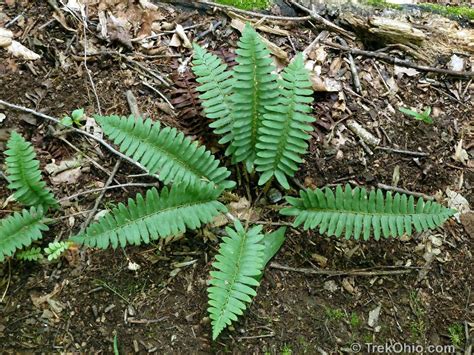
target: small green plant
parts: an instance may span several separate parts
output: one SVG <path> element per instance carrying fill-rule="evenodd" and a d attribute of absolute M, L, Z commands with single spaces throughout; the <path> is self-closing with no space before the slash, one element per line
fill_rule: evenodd
<path fill-rule="evenodd" d="M 410 329 L 412 338 L 415 340 L 424 338 L 426 333 L 425 313 L 425 309 L 424 309 L 416 291 L 412 291 L 410 294 L 410 304 L 413 314 L 414 312 L 415 319 L 410 322 Z"/>
<path fill-rule="evenodd" d="M 326 315 L 329 320 L 339 320 L 344 318 L 345 316 L 345 315 L 344 311 L 340 310 L 341 309 L 326 308 Z"/>
<path fill-rule="evenodd" d="M 79 126 L 81 125 L 84 118 L 84 109 L 75 109 L 71 114 L 71 116 L 66 116 L 62 119 L 61 120 L 61 124 L 65 126 L 70 127 L 74 125 Z"/>
<path fill-rule="evenodd" d="M 281 350 L 281 355 L 290 355 L 294 352 L 293 351 L 290 345 L 286 344 L 285 344 Z"/>
<path fill-rule="evenodd" d="M 449 326 L 448 329 L 449 336 L 452 344 L 453 345 L 457 348 L 462 348 L 464 344 L 464 330 L 462 325 L 458 323 L 456 323 Z"/>
<path fill-rule="evenodd" d="M 449 6 L 437 4 L 429 3 L 423 3 L 419 5 L 422 9 L 440 13 L 441 14 L 447 16 L 453 16 L 461 18 L 466 18 L 474 21 L 474 10 L 472 7 L 464 6 Z"/>
<path fill-rule="evenodd" d="M 399 110 L 401 112 L 416 119 L 417 120 L 422 121 L 428 124 L 432 124 L 433 120 L 430 115 L 431 113 L 431 107 L 427 107 L 421 114 L 413 110 L 406 108 L 400 107 Z"/>
<path fill-rule="evenodd" d="M 217 0 L 216 2 L 221 4 L 234 6 L 235 7 L 246 10 L 261 9 L 265 9 L 271 4 L 271 0 Z"/>
<path fill-rule="evenodd" d="M 236 66 L 231 70 L 217 57 L 196 44 L 193 63 L 205 115 L 212 120 L 211 127 L 221 138 L 219 142 L 227 145 L 225 153 L 233 163 L 243 163 L 249 180 L 259 172 L 258 185 L 266 184 L 265 192 L 274 178 L 282 187 L 289 189 L 288 177 L 293 177 L 307 150 L 314 119 L 311 115 L 312 90 L 301 54 L 297 55 L 278 77 L 270 53 L 254 29 L 247 25 L 238 44 Z M 150 119 L 113 116 L 94 116 L 104 133 L 118 146 L 121 152 L 140 164 L 151 174 L 156 174 L 166 186 L 159 191 L 154 188 L 129 200 L 127 205 L 120 203 L 97 221 L 67 241 L 51 243 L 44 251 L 50 260 L 55 259 L 73 243 L 105 249 L 152 243 L 161 238 L 171 237 L 201 227 L 219 214 L 228 213 L 222 197 L 226 190 L 235 187 L 236 183 L 229 179 L 231 172 L 205 147 L 193 141 L 174 128 L 164 127 Z M 299 198 L 287 197 L 289 205 L 281 210 L 281 214 L 295 217 L 294 226 L 304 225 L 305 229 L 318 227 L 321 234 L 369 239 L 372 234 L 377 241 L 381 237 L 395 237 L 440 226 L 454 211 L 433 202 L 414 201 L 413 197 L 376 191 L 367 192 L 364 188 L 347 186 L 330 189 L 302 190 Z M 236 219 L 233 228 L 227 228 L 212 266 L 208 290 L 208 299 L 213 339 L 217 338 L 225 328 L 241 316 L 255 295 L 266 265 L 279 250 L 285 239 L 285 227 L 265 235 L 262 226 L 244 226 Z M 6 162 L 13 167 L 8 171 L 12 189 L 19 189 L 17 198 L 33 208 L 0 220 L 0 263 L 7 256 L 39 239 L 47 228 L 46 208 L 56 205 L 54 197 L 41 181 L 38 165 L 30 145 L 16 135 L 12 135 L 12 145 Z M 19 254 L 25 260 L 37 258 L 37 249 Z M 334 310 L 327 315 L 338 320 L 345 315 L 341 310 Z"/>
<path fill-rule="evenodd" d="M 352 328 L 357 328 L 361 325 L 361 321 L 357 313 L 353 312 L 352 312 L 350 316 L 350 324 Z"/>

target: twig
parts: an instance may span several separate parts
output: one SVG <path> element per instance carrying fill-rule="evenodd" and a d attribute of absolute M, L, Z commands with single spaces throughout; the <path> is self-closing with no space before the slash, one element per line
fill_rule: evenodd
<path fill-rule="evenodd" d="M 411 191 L 401 188 L 384 184 L 378 182 L 377 187 L 384 190 L 396 192 L 415 196 L 416 197 L 422 197 L 423 199 L 430 200 L 434 200 L 434 197 L 421 193 Z"/>
<path fill-rule="evenodd" d="M 334 24 L 320 15 L 315 11 L 309 9 L 293 0 L 289 0 L 291 4 L 308 13 L 312 19 L 324 25 L 333 32 L 336 32 L 349 38 L 353 41 L 355 39 L 354 35 L 350 32 Z"/>
<path fill-rule="evenodd" d="M 141 116 L 141 114 L 139 110 L 136 97 L 133 94 L 131 90 L 127 90 L 126 93 L 126 97 L 128 104 L 130 108 L 131 114 L 136 118 L 142 117 Z"/>
<path fill-rule="evenodd" d="M 6 287 L 4 291 L 1 300 L 0 298 L 0 303 L 2 303 L 4 301 L 5 297 L 10 285 L 11 277 L 11 267 L 10 260 L 8 260 L 8 278 Z"/>
<path fill-rule="evenodd" d="M 352 74 L 353 82 L 356 92 L 360 94 L 362 91 L 362 89 L 357 69 L 354 59 L 351 53 L 348 53 L 347 56 L 349 61 L 351 74 Z M 342 38 L 338 36 L 337 39 L 342 45 L 347 46 L 347 42 Z"/>
<path fill-rule="evenodd" d="M 407 274 L 412 272 L 417 269 L 412 268 L 393 270 L 376 270 L 372 269 L 346 270 L 325 270 L 305 268 L 297 268 L 286 266 L 273 262 L 268 265 L 272 268 L 282 270 L 302 273 L 307 274 L 321 275 L 336 276 L 375 276 L 392 275 Z"/>
<path fill-rule="evenodd" d="M 330 34 L 326 31 L 321 31 L 316 37 L 310 44 L 302 53 L 303 53 L 304 60 L 306 61 L 307 58 L 309 54 L 318 43 L 322 40 L 326 38 Z"/>
<path fill-rule="evenodd" d="M 96 141 L 102 145 L 111 152 L 116 155 L 136 166 L 145 172 L 149 173 L 147 169 L 139 163 L 118 151 L 109 144 L 102 139 L 97 137 L 90 133 L 83 130 L 72 127 L 66 127 L 74 132 L 79 133 L 88 137 Z M 13 109 L 33 114 L 34 115 L 51 121 L 62 126 L 64 126 L 61 121 L 53 117 L 28 108 L 10 103 L 0 99 L 0 104 Z M 151 176 L 158 178 L 158 176 L 154 174 L 148 174 Z"/>
<path fill-rule="evenodd" d="M 123 183 L 125 184 L 121 184 L 104 187 L 100 188 L 92 189 L 80 192 L 63 198 L 58 201 L 60 202 L 67 201 L 76 198 L 80 196 L 102 191 L 105 190 L 128 187 L 155 187 L 159 185 L 156 183 Z"/>
<path fill-rule="evenodd" d="M 383 150 L 391 152 L 409 155 L 416 156 L 424 157 L 429 155 L 428 153 L 412 151 L 399 149 L 395 148 L 380 146 L 379 146 L 375 149 Z"/>
<path fill-rule="evenodd" d="M 354 120 L 350 119 L 351 120 L 347 120 L 346 124 L 349 129 L 358 136 L 361 140 L 362 141 L 372 146 L 376 146 L 380 143 L 380 139 L 376 137 L 371 133 Z"/>
<path fill-rule="evenodd" d="M 269 15 L 256 12 L 248 11 L 239 9 L 232 6 L 215 3 L 210 2 L 202 0 L 198 0 L 197 3 L 233 12 L 238 13 L 249 16 L 269 19 L 269 20 L 292 21 L 306 21 L 312 18 L 311 16 L 297 17 L 289 17 Z"/>
<path fill-rule="evenodd" d="M 113 170 L 112 170 L 111 174 L 107 180 L 103 189 L 98 198 L 97 198 L 91 211 L 88 215 L 86 219 L 82 224 L 80 232 L 82 233 L 87 227 L 94 216 L 104 196 L 107 189 L 110 185 L 121 164 L 122 160 L 120 158 L 116 163 Z"/>
<path fill-rule="evenodd" d="M 454 71 L 446 69 L 424 66 L 420 65 L 385 54 L 376 52 L 350 48 L 350 47 L 339 45 L 332 42 L 324 41 L 320 42 L 330 47 L 336 49 L 349 52 L 355 55 L 360 55 L 371 58 L 376 58 L 398 66 L 408 67 L 416 69 L 420 71 L 436 73 L 462 77 L 474 77 L 474 72 L 458 71 Z"/>
<path fill-rule="evenodd" d="M 166 97 L 164 94 L 163 94 L 157 89 L 148 83 L 144 81 L 142 81 L 143 85 L 144 85 L 156 93 L 162 98 L 165 100 L 165 101 L 169 106 L 172 110 L 175 110 L 174 106 L 171 103 Z"/>

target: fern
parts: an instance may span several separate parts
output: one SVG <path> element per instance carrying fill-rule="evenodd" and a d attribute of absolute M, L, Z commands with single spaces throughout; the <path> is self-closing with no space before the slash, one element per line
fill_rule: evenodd
<path fill-rule="evenodd" d="M 399 237 L 405 234 L 409 235 L 413 233 L 413 225 L 417 232 L 435 228 L 442 225 L 455 211 L 432 201 L 424 202 L 421 197 L 416 204 L 413 196 L 396 193 L 393 197 L 390 191 L 385 196 L 381 190 L 372 191 L 368 194 L 365 188 L 352 188 L 347 184 L 344 191 L 340 185 L 336 188 L 335 194 L 330 188 L 300 191 L 300 198 L 287 197 L 287 201 L 293 206 L 281 210 L 281 214 L 296 216 L 294 225 L 298 226 L 304 223 L 304 229 L 313 229 L 319 226 L 319 234 L 325 233 L 339 237 L 344 233 L 346 239 L 352 236 L 356 239 L 363 235 L 364 240 L 368 240 L 372 232 L 376 241 L 382 236 L 386 238 L 391 237 Z"/>
<path fill-rule="evenodd" d="M 236 220 L 235 225 L 235 230 L 226 228 L 229 237 L 224 237 L 219 249 L 219 253 L 216 257 L 216 260 L 212 265 L 214 269 L 211 273 L 210 287 L 208 289 L 209 306 L 208 311 L 210 315 L 213 333 L 212 337 L 215 340 L 224 328 L 231 324 L 246 309 L 246 303 L 250 303 L 252 298 L 257 294 L 254 288 L 260 284 L 256 279 L 261 273 L 263 269 L 264 246 L 261 242 L 263 238 L 261 225 L 254 227 L 246 232 L 240 222 Z"/>
<path fill-rule="evenodd" d="M 36 158 L 36 155 L 31 144 L 24 139 L 21 135 L 13 131 L 7 145 L 9 149 L 5 151 L 7 168 L 6 170 L 9 183 L 8 188 L 15 191 L 14 196 L 17 201 L 29 206 L 42 206 L 46 209 L 49 207 L 57 207 L 58 204 L 53 195 L 46 187 L 46 183 L 41 178 L 41 173 L 39 169 L 39 162 Z"/>
<path fill-rule="evenodd" d="M 106 134 L 113 140 L 115 144 L 120 145 L 120 150 L 125 154 L 146 167 L 150 173 L 159 172 L 160 179 L 166 184 L 172 181 L 177 183 L 182 181 L 185 185 L 200 182 L 212 182 L 220 187 L 229 188 L 235 187 L 235 182 L 226 180 L 231 173 L 224 167 L 219 167 L 219 161 L 203 146 L 199 146 L 174 128 L 168 127 L 161 129 L 159 122 L 154 123 L 149 119 L 145 120 L 131 116 L 129 118 L 116 116 L 95 116 L 96 120 L 101 126 Z"/>
<path fill-rule="evenodd" d="M 43 211 L 41 207 L 39 208 L 31 207 L 30 210 L 24 210 L 20 213 L 16 212 L 12 215 L 4 219 L 0 220 L 0 262 L 4 262 L 5 256 L 12 256 L 15 251 L 24 247 L 28 247 L 34 241 L 42 238 L 42 231 L 47 231 L 48 227 L 42 222 L 43 218 Z"/>
<path fill-rule="evenodd" d="M 52 261 L 53 260 L 58 259 L 64 251 L 66 251 L 70 247 L 72 243 L 67 241 L 63 241 L 59 242 L 52 242 L 47 245 L 49 246 L 45 248 L 45 252 L 48 257 L 48 260 Z"/>
<path fill-rule="evenodd" d="M 197 78 L 197 82 L 202 84 L 196 89 L 202 93 L 199 97 L 202 101 L 202 105 L 207 118 L 214 120 L 209 126 L 214 129 L 214 133 L 224 136 L 219 141 L 220 145 L 228 143 L 232 140 L 232 105 L 230 98 L 234 81 L 231 72 L 227 70 L 227 65 L 222 62 L 218 57 L 208 52 L 197 44 L 193 44 L 194 50 L 193 71 Z"/>
<path fill-rule="evenodd" d="M 41 251 L 41 248 L 37 247 L 32 247 L 32 248 L 18 252 L 15 254 L 15 258 L 19 260 L 28 261 L 38 261 L 42 259 L 44 257 Z"/>
<path fill-rule="evenodd" d="M 186 232 L 186 228 L 195 229 L 201 226 L 201 224 L 209 222 L 218 214 L 226 211 L 226 207 L 216 200 L 221 192 L 208 185 L 189 185 L 185 187 L 179 184 L 174 186 L 169 190 L 165 187 L 160 193 L 154 188 L 147 191 L 145 198 L 139 193 L 135 200 L 129 199 L 128 206 L 120 204 L 96 223 L 89 226 L 85 232 L 72 238 L 74 242 L 104 249 L 111 245 L 114 249 L 119 245 L 124 248 L 127 244 L 135 244 L 148 243 L 153 240 Z"/>
<path fill-rule="evenodd" d="M 305 154 L 308 146 L 307 140 L 312 137 L 305 132 L 314 130 L 310 124 L 316 120 L 306 114 L 312 111 L 309 105 L 312 101 L 312 91 L 308 73 L 304 66 L 303 57 L 300 53 L 290 65 L 284 70 L 280 84 L 282 88 L 277 105 L 266 107 L 269 112 L 264 115 L 263 123 L 258 132 L 257 157 L 256 161 L 257 171 L 263 172 L 259 181 L 260 186 L 265 183 L 274 175 L 284 188 L 289 189 L 289 185 L 286 176 L 293 176 L 298 169 L 298 164 L 302 162 L 300 155 Z"/>
<path fill-rule="evenodd" d="M 276 69 L 270 57 L 270 53 L 253 28 L 247 24 L 243 31 L 236 52 L 238 65 L 233 68 L 235 81 L 233 88 L 232 102 L 233 106 L 233 127 L 232 131 L 233 139 L 231 147 L 236 162 L 245 161 L 248 168 L 252 169 L 257 153 L 258 132 L 262 125 L 263 115 L 268 112 L 267 106 L 276 105 L 279 92 L 277 78 L 273 73 Z"/>

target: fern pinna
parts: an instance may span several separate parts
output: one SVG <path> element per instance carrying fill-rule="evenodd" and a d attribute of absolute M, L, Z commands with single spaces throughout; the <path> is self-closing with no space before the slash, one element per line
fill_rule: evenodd
<path fill-rule="evenodd" d="M 29 206 L 41 206 L 46 209 L 49 207 L 57 207 L 58 204 L 50 190 L 46 188 L 46 184 L 41 178 L 41 173 L 39 169 L 39 163 L 31 143 L 26 141 L 21 135 L 13 131 L 7 144 L 8 150 L 5 151 L 7 168 L 6 173 L 9 183 L 8 188 L 14 190 L 14 196 L 17 201 Z"/>
<path fill-rule="evenodd" d="M 5 256 L 12 256 L 16 250 L 29 246 L 32 242 L 42 238 L 42 231 L 47 231 L 48 227 L 44 224 L 43 220 L 44 216 L 42 208 L 31 207 L 30 210 L 24 210 L 20 213 L 16 212 L 12 215 L 4 219 L 0 220 L 0 262 L 4 262 Z"/>
<path fill-rule="evenodd" d="M 231 71 L 227 70 L 227 65 L 220 59 L 216 56 L 206 51 L 196 43 L 192 44 L 194 49 L 193 71 L 197 78 L 197 82 L 201 84 L 197 89 L 201 93 L 199 97 L 201 99 L 206 117 L 214 121 L 209 126 L 214 129 L 214 133 L 223 137 L 219 140 L 219 144 L 228 144 L 232 139 L 232 104 L 230 98 L 234 81 L 232 77 Z"/>
<path fill-rule="evenodd" d="M 386 238 L 390 237 L 399 237 L 405 234 L 411 235 L 414 227 L 417 232 L 433 229 L 441 225 L 456 212 L 432 201 L 425 202 L 420 197 L 416 204 L 413 196 L 408 197 L 404 194 L 396 193 L 393 197 L 391 192 L 387 192 L 385 196 L 381 190 L 373 190 L 368 194 L 365 188 L 357 187 L 353 189 L 347 184 L 344 190 L 339 184 L 336 189 L 335 193 L 329 188 L 313 190 L 309 189 L 300 191 L 300 198 L 286 197 L 292 207 L 282 209 L 280 214 L 295 216 L 294 226 L 298 226 L 304 223 L 304 230 L 318 228 L 320 234 L 334 235 L 340 237 L 344 232 L 345 238 L 353 237 L 358 240 L 362 234 L 365 241 L 373 234 L 375 240 L 379 240 L 382 235 Z"/>
<path fill-rule="evenodd" d="M 105 249 L 111 245 L 114 249 L 118 246 L 124 247 L 128 244 L 140 245 L 142 243 L 148 243 L 153 240 L 179 234 L 185 232 L 187 228 L 194 229 L 199 228 L 202 224 L 210 222 L 219 213 L 227 211 L 224 205 L 220 203 L 217 199 L 221 191 L 213 188 L 212 185 L 193 184 L 186 186 L 179 184 L 173 186 L 169 191 L 167 187 L 162 189 L 160 193 L 154 188 L 147 191 L 145 199 L 141 194 L 137 195 L 135 200 L 129 198 L 128 205 L 120 204 L 109 213 L 87 228 L 85 232 L 70 239 L 77 243 Z"/>
<path fill-rule="evenodd" d="M 256 226 L 246 232 L 240 222 L 236 220 L 235 225 L 235 231 L 231 228 L 225 228 L 228 236 L 223 238 L 216 260 L 212 265 L 214 270 L 210 272 L 211 278 L 208 290 L 209 306 L 208 310 L 211 320 L 213 336 L 214 341 L 224 328 L 228 326 L 240 316 L 246 308 L 246 303 L 250 303 L 252 299 L 256 294 L 254 287 L 258 287 L 259 283 L 256 278 L 262 273 L 264 260 L 264 246 L 262 242 L 263 236 L 261 233 L 262 226 Z"/>
<path fill-rule="evenodd" d="M 280 95 L 275 106 L 267 106 L 267 113 L 265 114 L 258 132 L 257 157 L 256 161 L 257 171 L 262 172 L 259 182 L 260 186 L 267 182 L 273 175 L 285 189 L 290 189 L 286 176 L 293 176 L 298 169 L 298 164 L 302 162 L 301 155 L 306 153 L 310 136 L 306 132 L 314 130 L 310 123 L 316 120 L 307 114 L 311 112 L 312 91 L 308 73 L 304 66 L 303 56 L 299 54 L 285 69 L 282 74 Z"/>
<path fill-rule="evenodd" d="M 189 184 L 203 182 L 210 182 L 222 188 L 231 188 L 235 186 L 235 182 L 228 180 L 230 173 L 225 167 L 219 167 L 219 161 L 203 146 L 199 146 L 174 128 L 161 128 L 159 122 L 153 122 L 149 119 L 143 120 L 143 118 L 111 116 L 95 116 L 96 121 L 101 125 L 104 132 L 119 146 L 122 152 L 147 168 L 150 173 L 159 173 L 159 178 L 166 184 L 171 182 Z"/>

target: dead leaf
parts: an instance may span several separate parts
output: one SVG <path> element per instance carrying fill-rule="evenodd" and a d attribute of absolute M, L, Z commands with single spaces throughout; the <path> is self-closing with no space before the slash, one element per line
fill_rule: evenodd
<path fill-rule="evenodd" d="M 55 185 L 64 184 L 73 184 L 77 183 L 82 174 L 81 167 L 78 167 L 78 168 L 67 170 L 60 173 L 55 176 L 50 178 L 51 182 Z"/>
<path fill-rule="evenodd" d="M 326 78 L 322 79 L 321 77 L 315 74 L 310 74 L 310 78 L 312 85 L 314 91 L 319 92 L 338 92 L 342 90 L 342 86 L 340 82 L 332 78 Z"/>
<path fill-rule="evenodd" d="M 460 57 L 455 54 L 453 54 L 448 64 L 448 68 L 453 71 L 463 71 L 464 69 L 464 59 Z"/>
<path fill-rule="evenodd" d="M 368 323 L 369 326 L 373 328 L 377 326 L 378 321 L 380 314 L 381 309 L 381 305 L 378 305 L 377 307 L 369 312 Z"/>
<path fill-rule="evenodd" d="M 241 220 L 254 222 L 258 220 L 259 216 L 255 208 L 251 208 L 251 204 L 245 197 L 241 197 L 238 202 L 231 202 L 229 205 L 229 212 L 238 219 Z"/>
<path fill-rule="evenodd" d="M 410 77 L 415 76 L 420 73 L 416 70 L 417 69 L 403 67 L 395 65 L 394 70 L 395 75 L 399 76 L 399 77 L 405 74 Z"/>
<path fill-rule="evenodd" d="M 36 60 L 40 58 L 40 55 L 32 51 L 18 42 L 14 40 L 13 39 L 11 43 L 7 48 L 6 46 L 7 51 L 15 57 L 17 58 L 21 58 L 27 60 Z"/>
<path fill-rule="evenodd" d="M 460 215 L 464 213 L 470 212 L 470 208 L 469 203 L 466 198 L 457 192 L 453 191 L 448 187 L 446 190 L 446 194 L 448 198 L 447 204 L 449 208 L 457 209 L 457 213 L 454 214 L 454 216 L 459 223 L 460 221 Z"/>
<path fill-rule="evenodd" d="M 474 212 L 468 212 L 470 213 L 465 213 L 460 216 L 460 219 L 463 226 L 468 235 L 472 238 L 474 238 Z"/>
<path fill-rule="evenodd" d="M 169 43 L 169 46 L 174 47 L 179 47 L 181 46 L 181 42 L 180 38 L 177 33 L 174 33 Z"/>
<path fill-rule="evenodd" d="M 107 25 L 107 30 L 109 37 L 111 41 L 116 41 L 122 44 L 129 49 L 133 50 L 133 47 L 129 33 L 129 30 L 125 27 L 127 27 L 127 20 L 120 18 L 118 18 L 111 14 L 109 14 Z"/>
<path fill-rule="evenodd" d="M 179 37 L 181 40 L 183 47 L 190 49 L 192 48 L 192 45 L 187 36 L 184 29 L 181 25 L 177 24 L 176 27 L 176 33 Z"/>
<path fill-rule="evenodd" d="M 466 165 L 469 159 L 469 157 L 467 152 L 464 148 L 463 150 L 463 139 L 461 139 L 458 143 L 456 147 L 455 154 L 454 153 L 453 159 L 460 162 L 465 165 Z"/>
<path fill-rule="evenodd" d="M 7 47 L 11 45 L 13 36 L 13 32 L 4 28 L 0 28 L 0 47 Z"/>
<path fill-rule="evenodd" d="M 78 159 L 74 158 L 75 159 L 64 160 L 62 161 L 58 164 L 54 163 L 50 163 L 45 166 L 45 170 L 49 175 L 53 176 L 58 175 L 58 174 L 67 170 L 72 169 L 79 167 L 81 167 L 82 162 Z"/>

